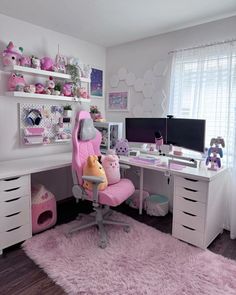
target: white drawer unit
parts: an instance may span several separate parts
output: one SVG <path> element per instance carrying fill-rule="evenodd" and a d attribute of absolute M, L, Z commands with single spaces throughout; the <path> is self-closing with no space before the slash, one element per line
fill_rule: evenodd
<path fill-rule="evenodd" d="M 12 245 L 19 242 L 23 241 L 28 238 L 32 236 L 31 221 L 31 198 L 30 189 L 30 175 L 26 175 L 18 177 L 10 178 L 0 180 L 0 255 L 3 249 Z"/>
<path fill-rule="evenodd" d="M 172 235 L 179 239 L 204 249 L 207 248 L 214 239 L 223 229 L 223 218 L 222 214 L 223 208 L 222 188 L 223 189 L 222 181 L 216 178 L 211 181 L 205 181 L 196 179 L 191 176 L 190 178 L 186 177 L 174 176 L 174 185 L 173 208 L 173 222 Z"/>

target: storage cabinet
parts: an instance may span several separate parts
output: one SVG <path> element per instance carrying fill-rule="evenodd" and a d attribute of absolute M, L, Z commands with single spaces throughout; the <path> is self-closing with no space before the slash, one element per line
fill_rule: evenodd
<path fill-rule="evenodd" d="M 112 122 L 94 122 L 94 126 L 100 131 L 102 136 L 102 140 L 100 148 L 101 152 L 105 154 L 108 149 L 113 149 L 115 146 L 117 140 L 122 138 L 122 123 Z"/>
<path fill-rule="evenodd" d="M 216 178 L 210 181 L 205 181 L 194 178 L 175 176 L 174 179 L 174 191 L 173 214 L 173 226 L 172 233 L 174 237 L 204 249 L 208 247 L 218 234 L 222 232 L 223 228 L 223 197 L 222 199 L 223 191 L 223 179 Z"/>
<path fill-rule="evenodd" d="M 26 175 L 18 177 L 10 178 L 0 180 L 0 255 L 3 249 L 17 243 L 29 238 L 32 236 L 31 215 L 31 203 L 30 180 L 30 175 Z"/>

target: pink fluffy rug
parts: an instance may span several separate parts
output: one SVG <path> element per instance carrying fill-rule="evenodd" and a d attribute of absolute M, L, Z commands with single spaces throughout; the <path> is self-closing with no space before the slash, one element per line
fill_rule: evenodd
<path fill-rule="evenodd" d="M 219 255 L 193 247 L 155 229 L 118 213 L 113 213 L 114 217 L 128 221 L 132 226 L 130 233 L 124 232 L 122 228 L 111 226 L 107 227 L 110 240 L 109 246 L 104 250 L 97 247 L 97 229 L 93 228 L 75 233 L 71 238 L 67 238 L 64 233 L 79 221 L 74 221 L 43 233 L 35 236 L 24 243 L 23 247 L 28 256 L 37 264 L 59 285 L 69 294 L 92 295 L 160 295 L 225 295 L 236 294 L 236 263 Z"/>

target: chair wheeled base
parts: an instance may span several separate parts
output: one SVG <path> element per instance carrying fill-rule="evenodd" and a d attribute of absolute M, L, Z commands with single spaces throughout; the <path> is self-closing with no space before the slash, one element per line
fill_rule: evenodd
<path fill-rule="evenodd" d="M 113 213 L 107 205 L 104 209 L 101 205 L 94 204 L 95 216 L 93 213 L 85 216 L 89 219 L 88 222 L 77 227 L 71 229 L 68 233 L 68 235 L 69 235 L 77 231 L 85 229 L 96 225 L 98 228 L 99 235 L 99 239 L 98 246 L 104 249 L 107 245 L 108 243 L 108 239 L 106 231 L 104 225 L 114 225 L 123 226 L 123 228 L 125 232 L 129 232 L 130 230 L 130 225 L 124 222 L 108 219 L 107 218 Z M 77 216 L 80 217 L 81 215 Z"/>

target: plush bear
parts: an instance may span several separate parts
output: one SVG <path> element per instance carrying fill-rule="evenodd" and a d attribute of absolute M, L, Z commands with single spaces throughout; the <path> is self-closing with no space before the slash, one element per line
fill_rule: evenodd
<path fill-rule="evenodd" d="M 99 163 L 98 158 L 96 155 L 92 155 L 94 156 L 89 156 L 85 165 L 83 169 L 83 175 L 86 176 L 95 176 L 104 178 L 104 182 L 99 184 L 98 189 L 99 190 L 103 190 L 107 187 L 108 183 L 104 168 L 103 168 L 101 164 Z M 88 181 L 84 181 L 83 186 L 85 189 L 92 190 L 93 188 L 93 187 L 92 183 Z"/>
<path fill-rule="evenodd" d="M 102 165 L 105 171 L 108 183 L 108 185 L 114 184 L 120 181 L 120 174 L 119 159 L 117 155 L 108 154 L 110 155 L 101 156 L 101 159 Z"/>
<path fill-rule="evenodd" d="M 126 139 L 119 139 L 121 140 L 117 140 L 116 143 L 115 147 L 117 155 L 121 155 L 128 156 L 129 147 L 128 142 L 128 140 Z"/>

